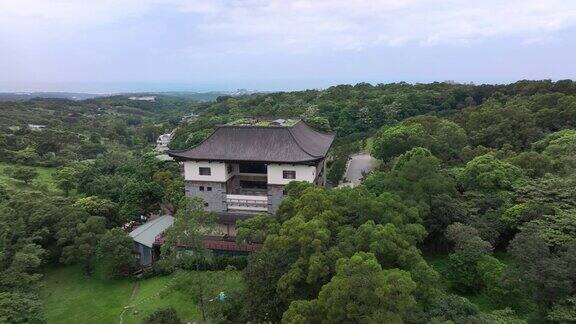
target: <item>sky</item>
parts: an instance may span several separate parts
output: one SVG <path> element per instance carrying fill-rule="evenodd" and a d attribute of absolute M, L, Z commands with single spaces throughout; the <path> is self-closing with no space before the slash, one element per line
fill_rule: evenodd
<path fill-rule="evenodd" d="M 204 0 L 0 0 L 0 92 L 19 91 L 65 91 L 99 93 L 134 91 L 203 91 L 244 89 L 263 90 L 291 90 L 326 87 L 337 84 L 446 81 L 485 83 L 507 83 L 522 79 L 576 79 L 576 0 L 570 0 Z"/>

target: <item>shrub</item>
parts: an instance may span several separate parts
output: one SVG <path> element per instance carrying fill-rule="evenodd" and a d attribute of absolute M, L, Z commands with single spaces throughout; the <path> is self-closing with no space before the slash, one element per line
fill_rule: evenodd
<path fill-rule="evenodd" d="M 145 324 L 178 324 L 185 323 L 181 320 L 180 320 L 174 308 L 167 308 L 163 309 L 159 309 L 155 311 L 142 321 Z"/>

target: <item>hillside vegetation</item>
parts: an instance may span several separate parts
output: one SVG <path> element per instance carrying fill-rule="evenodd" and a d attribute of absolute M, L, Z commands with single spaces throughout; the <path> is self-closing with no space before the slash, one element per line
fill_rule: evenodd
<path fill-rule="evenodd" d="M 169 276 L 138 280 L 107 280 L 96 277 L 86 277 L 77 267 L 68 267 L 48 270 L 43 281 L 44 308 L 47 323 L 111 323 L 118 322 L 122 316 L 124 323 L 139 323 L 158 308 L 173 307 L 181 317 L 189 321 L 201 319 L 200 311 L 195 303 L 187 296 L 176 289 L 175 283 L 182 277 L 199 277 L 207 282 L 211 283 L 211 299 L 216 297 L 220 292 L 226 292 L 241 286 L 241 279 L 238 272 L 219 272 L 177 273 Z"/>
<path fill-rule="evenodd" d="M 135 262 L 131 252 L 132 242 L 119 227 L 144 215 L 172 212 L 177 223 L 168 233 L 161 260 L 146 275 L 151 277 L 150 288 L 179 272 L 229 269 L 232 279 L 242 269 L 241 284 L 232 284 L 219 303 L 206 303 L 215 296 L 193 274 L 179 277 L 178 293 L 193 301 L 203 315 L 186 311 L 178 298 L 158 301 L 158 308 L 174 307 L 154 312 L 152 307 L 141 310 L 154 321 L 161 317 L 228 323 L 260 322 L 325 323 L 567 323 L 576 321 L 576 113 L 576 84 L 569 80 L 554 82 L 543 80 L 500 85 L 421 84 L 343 85 L 317 90 L 220 97 L 215 101 L 199 103 L 180 98 L 161 98 L 155 102 L 133 102 L 124 97 L 99 98 L 77 102 L 39 99 L 15 103 L 0 103 L 0 161 L 11 171 L 0 177 L 0 322 L 71 321 L 50 296 L 64 294 L 57 283 L 66 273 L 78 283 L 94 284 L 109 314 L 112 319 L 125 301 L 127 274 Z M 382 163 L 358 187 L 337 189 L 317 188 L 305 183 L 292 182 L 276 215 L 261 215 L 238 223 L 238 242 L 262 243 L 262 250 L 246 258 L 209 255 L 197 243 L 202 230 L 213 225 L 214 216 L 202 211 L 202 202 L 184 197 L 183 181 L 177 164 L 160 162 L 151 151 L 156 135 L 177 128 L 170 148 L 181 149 L 198 144 L 219 125 L 243 118 L 280 118 L 299 117 L 317 129 L 338 135 L 330 153 L 329 179 L 334 186 L 340 181 L 349 155 L 366 148 Z M 30 168 L 53 166 L 52 178 L 58 189 L 38 185 Z M 68 300 L 71 315 L 81 311 L 85 290 L 78 290 L 78 300 Z M 184 241 L 195 253 L 185 253 L 175 247 Z M 30 130 L 28 124 L 49 125 L 44 130 Z M 191 112 L 198 115 L 181 123 L 182 114 Z M 95 280 L 102 275 L 110 284 Z"/>

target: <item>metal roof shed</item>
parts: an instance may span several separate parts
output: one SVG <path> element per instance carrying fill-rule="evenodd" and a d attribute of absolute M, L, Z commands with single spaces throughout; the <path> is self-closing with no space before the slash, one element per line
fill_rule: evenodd
<path fill-rule="evenodd" d="M 135 243 L 136 242 L 151 248 L 157 236 L 173 225 L 174 221 L 174 217 L 169 215 L 165 215 L 159 217 L 144 224 L 138 227 L 128 234 L 134 239 Z"/>
<path fill-rule="evenodd" d="M 163 215 L 138 227 L 129 233 L 130 237 L 132 237 L 135 243 L 135 250 L 140 256 L 140 264 L 145 266 L 151 264 L 153 260 L 153 245 L 157 237 L 174 224 L 174 217 L 169 215 Z"/>

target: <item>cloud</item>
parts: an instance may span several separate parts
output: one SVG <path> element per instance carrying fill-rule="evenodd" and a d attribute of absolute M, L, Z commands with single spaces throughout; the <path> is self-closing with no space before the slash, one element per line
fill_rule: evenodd
<path fill-rule="evenodd" d="M 193 28 L 178 32 L 197 35 L 204 43 L 183 44 L 182 48 L 189 52 L 210 51 L 217 49 L 238 53 L 256 53 L 280 51 L 295 53 L 314 51 L 361 51 L 367 48 L 381 46 L 397 47 L 406 46 L 465 45 L 492 38 L 513 37 L 520 38 L 526 44 L 538 44 L 540 39 L 548 39 L 552 34 L 576 25 L 576 0 L 494 0 L 472 1 L 450 0 L 217 0 L 19 0 L 0 0 L 0 34 L 21 33 L 43 32 L 48 35 L 73 34 L 139 19 L 144 20 L 160 12 L 169 12 L 175 15 L 189 15 Z"/>
<path fill-rule="evenodd" d="M 442 44 L 459 44 L 477 41 L 487 38 L 515 36 L 533 38 L 558 31 L 576 24 L 576 2 L 572 1 L 509 0 L 505 1 L 449 1 L 385 0 L 387 1 L 351 0 L 316 0 L 312 1 L 247 1 L 227 3 L 206 17 L 205 21 L 200 24 L 199 28 L 216 36 L 228 35 L 232 37 L 265 39 L 286 49 L 306 47 L 315 47 L 339 49 L 360 49 L 373 46 L 399 46 L 409 44 L 429 45 Z"/>

